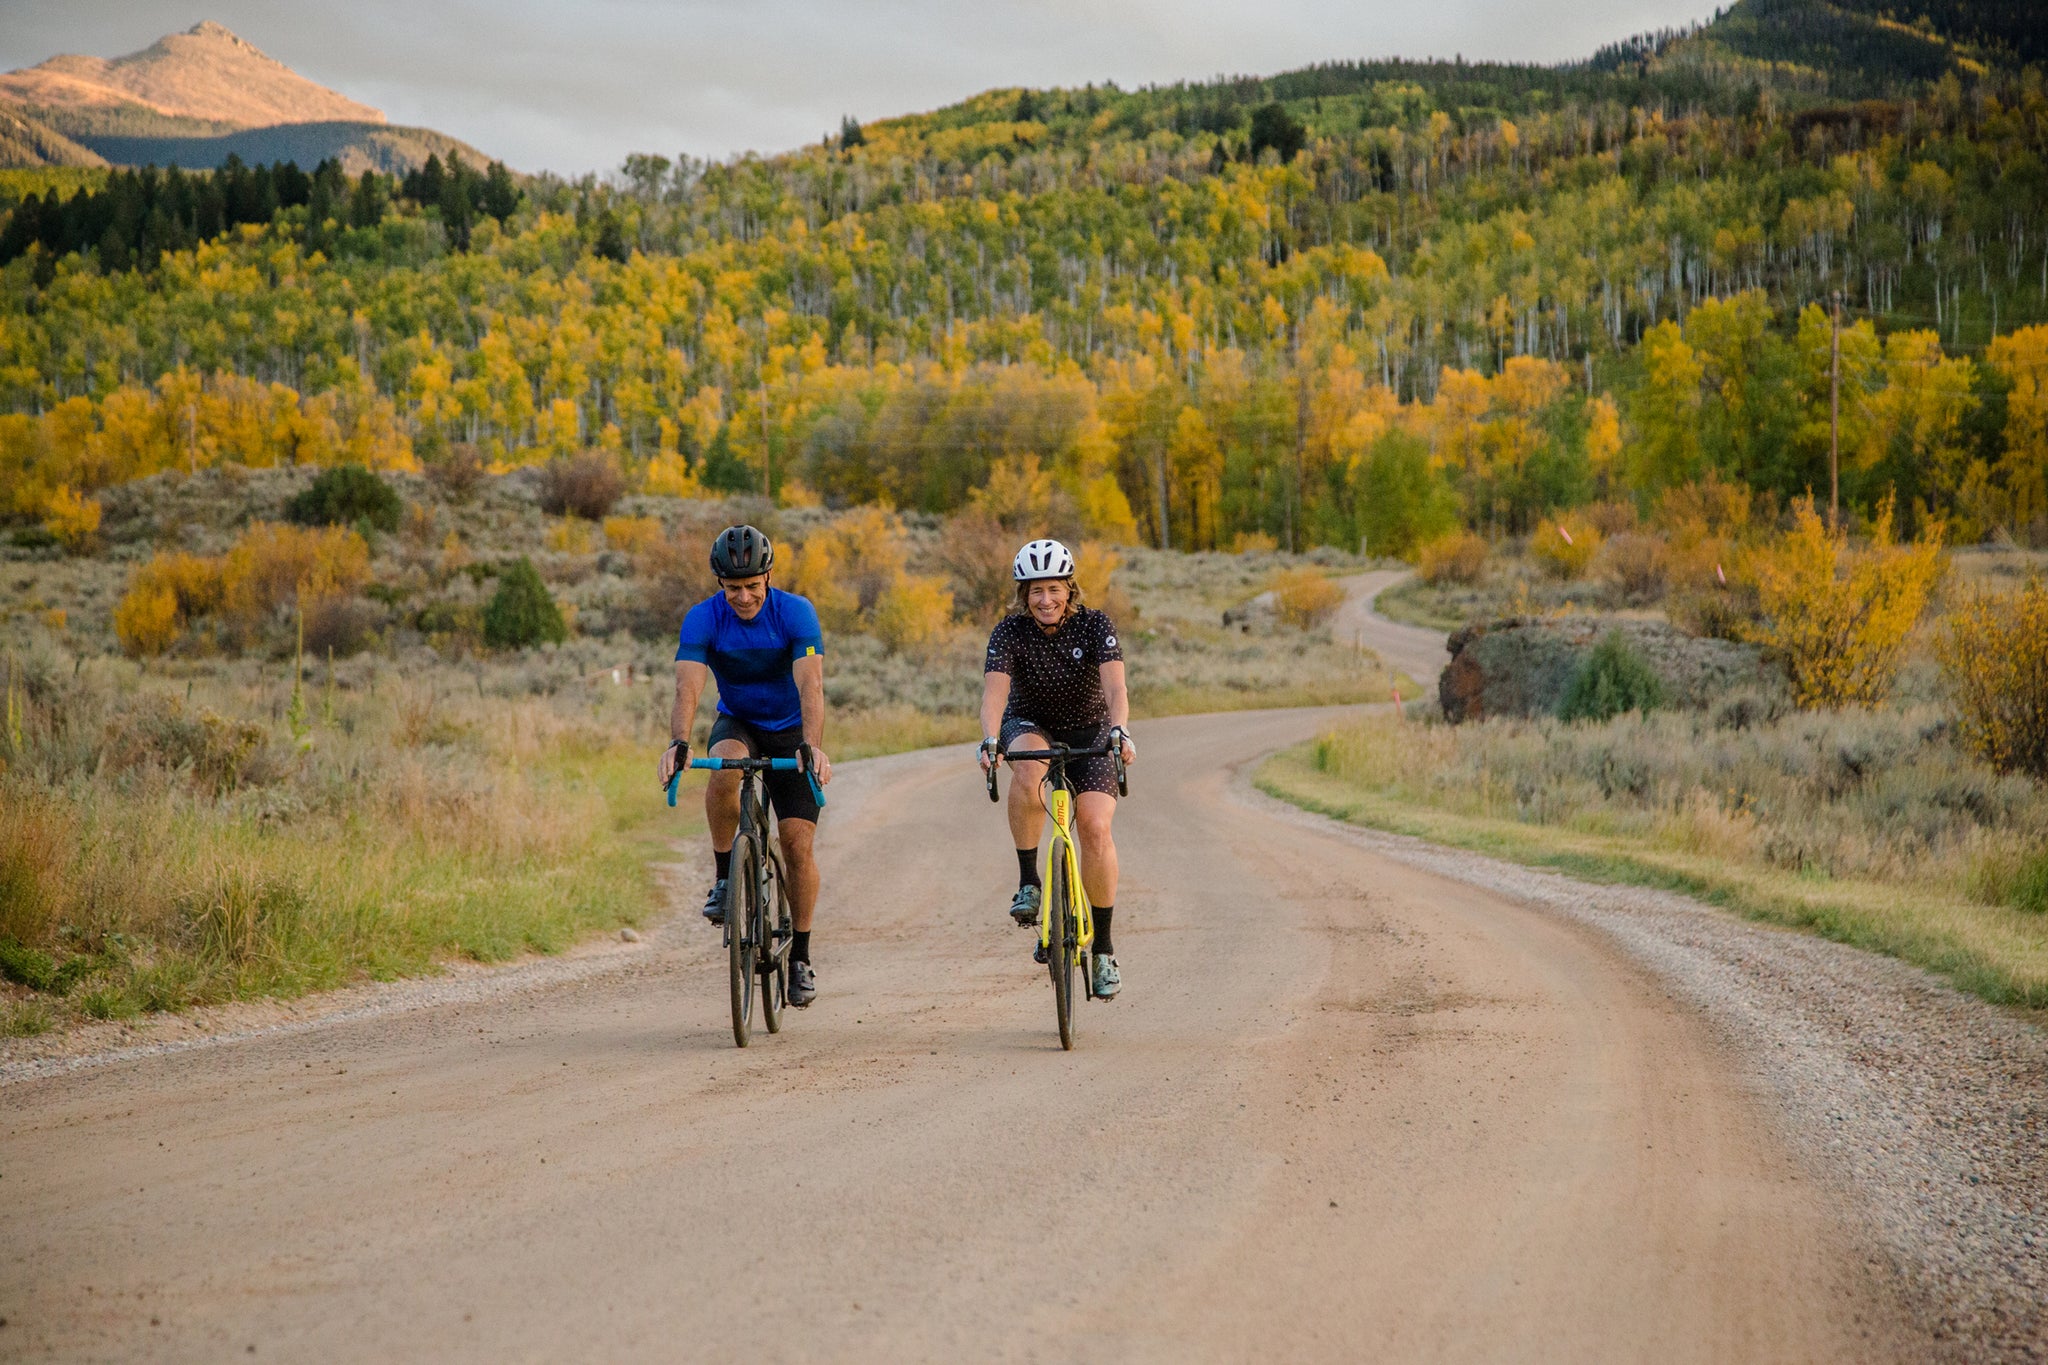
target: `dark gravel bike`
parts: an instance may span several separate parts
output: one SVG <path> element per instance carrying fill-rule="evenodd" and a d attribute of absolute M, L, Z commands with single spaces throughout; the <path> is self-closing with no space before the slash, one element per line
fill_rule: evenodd
<path fill-rule="evenodd" d="M 788 964 L 793 928 L 780 852 L 773 836 L 770 804 L 765 798 L 763 774 L 770 771 L 806 771 L 799 758 L 710 758 L 691 759 L 690 769 L 741 772 L 740 819 L 727 879 L 723 933 L 728 955 L 733 1036 L 738 1048 L 750 1045 L 755 1000 L 760 1000 L 762 1022 L 770 1034 L 779 1033 L 787 1000 Z M 674 807 L 680 771 L 667 784 L 667 801 Z M 820 808 L 826 803 L 814 775 L 807 773 Z"/>

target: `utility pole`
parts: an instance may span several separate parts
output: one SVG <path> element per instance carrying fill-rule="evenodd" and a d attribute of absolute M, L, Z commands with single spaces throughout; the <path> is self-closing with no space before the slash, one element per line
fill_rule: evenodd
<path fill-rule="evenodd" d="M 1837 289 L 1832 296 L 1831 360 L 1830 475 L 1830 527 L 1839 527 L 1839 390 L 1840 368 L 1840 320 L 1841 292 Z"/>

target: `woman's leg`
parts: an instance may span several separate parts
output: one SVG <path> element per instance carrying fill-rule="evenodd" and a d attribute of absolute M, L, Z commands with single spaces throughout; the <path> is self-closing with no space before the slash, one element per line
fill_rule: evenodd
<path fill-rule="evenodd" d="M 1082 855 L 1084 888 L 1092 906 L 1114 906 L 1118 881 L 1118 858 L 1111 831 L 1117 799 L 1102 792 L 1084 791 L 1077 794 L 1076 819 Z"/>

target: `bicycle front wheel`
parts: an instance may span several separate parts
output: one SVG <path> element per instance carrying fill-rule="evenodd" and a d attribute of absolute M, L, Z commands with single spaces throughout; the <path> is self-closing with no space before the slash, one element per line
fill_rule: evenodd
<path fill-rule="evenodd" d="M 1074 1024 L 1073 1017 L 1075 940 L 1078 926 L 1073 893 L 1067 874 L 1067 854 L 1064 842 L 1056 838 L 1052 844 L 1050 856 L 1051 884 L 1049 891 L 1051 923 L 1048 964 L 1052 977 L 1060 1042 L 1063 1050 L 1072 1050 L 1074 1043 Z"/>
<path fill-rule="evenodd" d="M 733 1033 L 736 1046 L 746 1048 L 750 1043 L 752 1006 L 756 987 L 757 932 L 761 879 L 760 857 L 750 833 L 742 831 L 735 840 L 727 885 L 726 920 Z"/>

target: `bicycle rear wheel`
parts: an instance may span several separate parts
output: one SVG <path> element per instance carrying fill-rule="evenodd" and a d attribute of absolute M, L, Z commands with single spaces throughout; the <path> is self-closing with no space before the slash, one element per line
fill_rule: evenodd
<path fill-rule="evenodd" d="M 1072 1050 L 1074 1043 L 1073 1008 L 1076 919 L 1073 901 L 1073 890 L 1068 881 L 1065 843 L 1056 837 L 1051 846 L 1051 860 L 1049 969 L 1052 976 L 1060 1041 L 1063 1050 Z"/>
<path fill-rule="evenodd" d="M 733 1032 L 736 1046 L 746 1048 L 750 1043 L 752 1006 L 756 987 L 756 946 L 754 935 L 758 926 L 761 873 L 758 850 L 750 833 L 743 830 L 735 840 L 727 885 L 726 932 L 729 954 L 729 971 Z"/>
<path fill-rule="evenodd" d="M 771 850 L 763 862 L 765 885 L 761 895 L 757 954 L 763 1023 L 770 1035 L 779 1033 L 786 999 L 786 958 L 779 952 L 787 938 L 778 937 L 778 929 L 787 930 L 790 918 L 780 859 Z"/>

